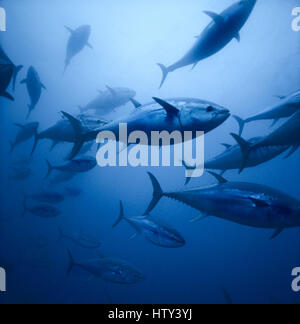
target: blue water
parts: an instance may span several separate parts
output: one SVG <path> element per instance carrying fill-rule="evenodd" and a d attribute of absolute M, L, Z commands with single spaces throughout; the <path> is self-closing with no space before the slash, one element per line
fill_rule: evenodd
<path fill-rule="evenodd" d="M 212 217 L 195 224 L 188 222 L 199 213 L 186 206 L 164 198 L 152 214 L 177 229 L 188 242 L 182 249 L 169 250 L 153 246 L 141 236 L 129 240 L 134 232 L 125 222 L 112 230 L 112 225 L 118 216 L 120 199 L 124 201 L 126 216 L 141 215 L 152 197 L 152 187 L 146 171 L 154 172 L 165 189 L 173 190 L 182 188 L 185 180 L 183 168 L 97 168 L 74 179 L 67 186 L 83 189 L 79 198 L 68 198 L 60 207 L 63 213 L 57 219 L 47 220 L 28 214 L 22 219 L 23 194 L 40 190 L 47 170 L 45 158 L 56 164 L 62 163 L 71 148 L 69 144 L 61 144 L 51 153 L 49 141 L 41 141 L 32 161 L 33 176 L 25 182 L 13 182 L 6 180 L 11 160 L 30 155 L 32 140 L 17 148 L 13 156 L 9 156 L 9 141 L 14 139 L 17 130 L 13 123 L 24 123 L 29 99 L 25 87 L 18 82 L 13 103 L 1 98 L 0 120 L 1 126 L 1 216 L 9 219 L 0 222 L 1 266 L 7 267 L 7 293 L 0 293 L 0 302 L 7 303 L 226 303 L 221 288 L 227 289 L 235 303 L 269 303 L 275 300 L 282 303 L 294 303 L 300 296 L 291 291 L 292 269 L 300 265 L 300 229 L 285 230 L 276 240 L 268 241 L 272 231 L 244 227 Z M 210 20 L 202 11 L 209 10 L 220 12 L 233 3 L 233 0 L 167 0 L 161 1 L 131 0 L 100 1 L 58 0 L 45 1 L 33 0 L 0 1 L 7 12 L 7 32 L 1 34 L 1 42 L 12 61 L 25 66 L 17 80 L 23 79 L 30 64 L 35 67 L 47 88 L 30 120 L 39 122 L 42 131 L 57 122 L 61 109 L 74 114 L 79 112 L 77 106 L 86 104 L 97 95 L 97 89 L 104 89 L 105 85 L 127 87 L 136 90 L 138 101 L 146 103 L 153 97 L 192 97 L 210 100 L 230 109 L 232 113 L 247 117 L 278 101 L 273 95 L 285 95 L 299 89 L 299 34 L 291 30 L 292 9 L 300 4 L 298 0 L 259 0 L 249 20 L 241 32 L 241 43 L 234 41 L 218 54 L 200 63 L 194 72 L 187 68 L 171 73 L 162 90 L 157 90 L 161 76 L 156 62 L 171 64 L 183 55 Z M 147 276 L 147 280 L 136 285 L 124 286 L 109 284 L 78 271 L 66 276 L 68 264 L 67 248 L 80 260 L 87 260 L 97 257 L 96 251 L 87 251 L 67 241 L 58 242 L 58 226 L 68 233 L 83 231 L 98 238 L 102 243 L 101 253 L 108 257 L 118 257 L 135 265 Z M 281 157 L 253 169 L 247 169 L 240 176 L 234 171 L 226 173 L 227 180 L 254 182 L 277 188 L 300 199 L 299 151 L 286 161 Z M 69 36 L 63 25 L 74 28 L 87 23 L 92 27 L 90 42 L 95 49 L 86 48 L 75 58 L 63 77 L 66 44 Z M 229 134 L 237 131 L 237 123 L 232 118 L 205 137 L 206 158 L 215 156 L 223 150 L 220 143 L 233 141 Z M 249 124 L 246 128 L 245 137 L 268 134 L 270 121 Z M 210 175 L 206 174 L 199 179 L 192 180 L 192 184 L 203 186 L 216 183 Z M 126 114 L 132 110 L 131 104 L 120 109 L 119 114 Z M 64 184 L 54 189 L 63 190 Z"/>

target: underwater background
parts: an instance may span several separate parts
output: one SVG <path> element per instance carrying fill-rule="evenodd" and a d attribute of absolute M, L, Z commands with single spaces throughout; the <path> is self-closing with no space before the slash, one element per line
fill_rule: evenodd
<path fill-rule="evenodd" d="M 300 265 L 300 229 L 288 229 L 274 240 L 268 240 L 273 231 L 245 227 L 210 216 L 197 224 L 189 221 L 200 213 L 184 205 L 164 198 L 152 213 L 154 217 L 176 228 L 186 240 L 186 245 L 179 249 L 163 249 L 150 244 L 141 236 L 129 239 L 135 231 L 124 222 L 113 230 L 112 226 L 119 214 L 119 201 L 123 200 L 126 216 L 142 215 L 152 198 L 152 186 L 147 175 L 148 171 L 155 173 L 164 189 L 173 190 L 184 188 L 185 168 L 97 168 L 76 177 L 66 184 L 52 186 L 52 190 L 63 191 L 65 187 L 77 188 L 83 191 L 77 198 L 67 198 L 59 207 L 63 213 L 55 219 L 45 219 L 29 214 L 22 218 L 24 194 L 36 192 L 46 185 L 44 179 L 47 170 L 46 158 L 58 165 L 63 163 L 72 146 L 68 144 L 60 144 L 50 153 L 50 141 L 40 142 L 30 164 L 32 175 L 25 181 L 12 181 L 8 179 L 10 165 L 18 159 L 29 158 L 34 140 L 21 145 L 10 155 L 9 141 L 14 140 L 17 130 L 13 123 L 24 123 L 28 108 L 29 98 L 25 86 L 20 84 L 30 65 L 34 66 L 46 88 L 29 120 L 40 122 L 39 131 L 54 125 L 60 118 L 59 112 L 63 110 L 73 114 L 79 114 L 78 106 L 85 106 L 104 86 L 132 88 L 137 92 L 136 100 L 146 104 L 153 97 L 190 97 L 208 100 L 230 109 L 231 114 L 248 117 L 279 101 L 273 96 L 289 94 L 299 89 L 299 34 L 291 29 L 292 9 L 300 4 L 298 0 L 258 0 L 256 7 L 241 32 L 241 42 L 232 41 L 227 47 L 212 57 L 199 63 L 194 72 L 187 68 L 172 73 L 162 89 L 158 90 L 161 74 L 156 62 L 171 63 L 183 55 L 210 20 L 202 11 L 207 10 L 221 12 L 235 0 L 166 0 L 162 1 L 130 0 L 99 1 L 59 0 L 44 1 L 34 0 L 0 1 L 7 13 L 7 31 L 0 34 L 1 43 L 14 63 L 25 65 L 19 76 L 13 102 L 0 98 L 0 148 L 1 154 L 0 187 L 0 266 L 7 270 L 7 293 L 0 293 L 0 303 L 128 303 L 175 304 L 226 303 L 223 290 L 229 293 L 234 303 L 300 303 L 300 296 L 291 290 L 291 270 Z M 228 171 L 224 177 L 231 181 L 243 181 L 269 185 L 300 199 L 299 150 L 287 160 L 281 156 L 267 163 L 244 171 L 240 176 L 237 171 Z M 107 283 L 76 270 L 67 276 L 68 261 L 67 249 L 79 260 L 93 259 L 100 253 L 107 257 L 118 257 L 133 264 L 148 278 L 140 284 L 124 286 Z M 86 23 L 92 27 L 90 41 L 94 49 L 85 48 L 73 61 L 63 75 L 66 46 L 69 35 L 64 26 L 75 28 Z M 236 121 L 232 117 L 205 137 L 205 159 L 221 153 L 223 149 L 220 143 L 235 143 L 229 134 L 239 130 Z M 83 232 L 101 241 L 100 252 L 84 249 L 66 240 L 59 240 L 59 227 L 67 233 Z M 247 126 L 243 136 L 247 138 L 269 134 L 270 121 L 261 121 Z M 191 185 L 207 186 L 216 181 L 206 172 L 202 178 L 192 180 Z M 133 110 L 131 103 L 115 111 L 114 119 Z M 96 155 L 96 146 L 89 155 Z"/>

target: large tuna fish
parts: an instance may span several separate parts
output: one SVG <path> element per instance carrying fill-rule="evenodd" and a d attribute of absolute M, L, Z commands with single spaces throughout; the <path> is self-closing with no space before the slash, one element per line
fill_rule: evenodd
<path fill-rule="evenodd" d="M 130 100 L 136 96 L 136 91 L 126 88 L 115 88 L 107 87 L 107 91 L 99 91 L 99 95 L 93 100 L 84 107 L 79 107 L 82 114 L 88 111 L 94 111 L 98 115 L 102 116 L 111 113 L 115 109 L 119 107 L 127 104 Z"/>
<path fill-rule="evenodd" d="M 278 97 L 282 100 L 277 104 L 256 115 L 255 115 L 244 120 L 237 116 L 233 117 L 239 122 L 240 130 L 239 135 L 241 135 L 246 124 L 254 121 L 267 120 L 273 120 L 272 126 L 274 126 L 280 119 L 290 117 L 295 113 L 300 110 L 300 90 L 288 96 L 284 96 Z"/>
<path fill-rule="evenodd" d="M 300 227 L 300 201 L 297 200 L 281 192 L 266 186 L 251 183 L 233 182 L 229 182 L 219 175 L 209 172 L 217 178 L 219 184 L 203 188 L 195 188 L 172 192 L 164 192 L 156 178 L 150 172 L 149 174 L 154 189 L 153 198 L 145 214 L 149 214 L 155 207 L 162 197 L 168 197 L 183 203 L 199 211 L 205 216 L 213 216 L 246 226 L 258 228 L 272 229 L 276 230 L 272 238 L 280 234 L 284 229 L 289 228 Z"/>
<path fill-rule="evenodd" d="M 71 61 L 74 56 L 75 56 L 81 52 L 86 46 L 90 48 L 92 48 L 92 46 L 88 43 L 91 32 L 91 27 L 88 25 L 83 25 L 74 30 L 66 26 L 65 27 L 71 34 L 68 42 L 66 55 L 65 66 L 65 72 Z"/>
<path fill-rule="evenodd" d="M 186 98 L 176 98 L 164 100 L 155 97 L 153 102 L 147 105 L 142 106 L 131 114 L 123 119 L 110 123 L 96 130 L 88 132 L 85 131 L 81 122 L 67 113 L 63 113 L 73 126 L 76 134 L 76 140 L 75 145 L 69 159 L 74 158 L 81 149 L 84 143 L 96 139 L 97 135 L 102 131 L 112 131 L 116 137 L 119 142 L 119 124 L 123 123 L 127 124 L 129 134 L 135 131 L 142 131 L 146 133 L 150 139 L 153 131 L 167 131 L 171 133 L 174 131 L 181 131 L 179 132 L 190 131 L 194 132 L 201 131 L 207 133 L 218 127 L 229 118 L 230 114 L 229 110 L 210 102 L 198 99 Z"/>
<path fill-rule="evenodd" d="M 27 115 L 27 119 L 28 119 L 31 113 L 35 108 L 40 99 L 42 93 L 42 89 L 47 89 L 41 81 L 39 76 L 36 70 L 31 66 L 28 70 L 27 77 L 23 81 L 22 79 L 21 84 L 26 84 L 28 93 L 30 97 L 31 102 L 28 106 L 29 110 Z"/>
<path fill-rule="evenodd" d="M 15 87 L 16 79 L 18 72 L 24 67 L 22 66 L 15 66 L 5 53 L 2 47 L 0 45 L 0 97 L 4 97 L 10 100 L 14 101 L 14 100 L 13 96 L 8 93 L 7 89 L 12 80 L 13 82 L 13 90 L 15 90 Z"/>
<path fill-rule="evenodd" d="M 159 64 L 160 68 L 162 69 L 163 75 L 162 81 L 160 87 L 163 85 L 169 73 L 186 66 L 192 65 L 196 66 L 198 62 L 207 58 L 215 54 L 221 50 L 235 38 L 240 42 L 240 31 L 248 19 L 256 3 L 256 0 L 243 0 L 234 4 L 220 14 L 208 11 L 204 12 L 213 19 L 212 21 L 197 39 L 196 43 L 193 47 L 184 57 L 174 64 L 168 67 L 161 64 Z"/>

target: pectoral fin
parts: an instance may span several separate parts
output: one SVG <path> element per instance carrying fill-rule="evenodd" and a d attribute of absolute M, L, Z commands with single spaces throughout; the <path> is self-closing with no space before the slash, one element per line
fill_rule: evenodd
<path fill-rule="evenodd" d="M 133 104 L 136 109 L 140 108 L 142 105 L 142 104 L 133 98 L 130 98 L 131 103 Z"/>
<path fill-rule="evenodd" d="M 228 180 L 227 180 L 223 177 L 222 176 L 211 171 L 208 171 L 208 173 L 209 173 L 213 176 L 218 180 L 219 184 L 223 184 L 228 183 Z"/>
<path fill-rule="evenodd" d="M 240 37 L 240 34 L 239 33 L 235 35 L 234 37 L 239 43 L 241 39 Z"/>
<path fill-rule="evenodd" d="M 66 30 L 70 32 L 72 35 L 74 31 L 69 27 L 67 26 L 65 26 Z"/>
<path fill-rule="evenodd" d="M 180 111 L 175 107 L 167 102 L 161 99 L 154 97 L 153 96 L 154 101 L 156 101 L 159 105 L 163 107 L 169 116 L 173 117 L 178 115 Z"/>
<path fill-rule="evenodd" d="M 209 11 L 204 11 L 204 13 L 210 17 L 211 18 L 212 18 L 215 23 L 219 25 L 224 23 L 224 19 L 223 16 L 220 15 L 216 13 Z"/>
<path fill-rule="evenodd" d="M 89 43 L 87 43 L 86 46 L 91 49 L 93 49 L 93 46 Z"/>
<path fill-rule="evenodd" d="M 249 198 L 257 208 L 266 208 L 271 206 L 266 202 L 266 201 L 258 199 L 251 197 L 249 197 Z"/>
<path fill-rule="evenodd" d="M 279 236 L 283 231 L 285 229 L 282 228 L 278 228 L 280 229 L 276 229 L 274 233 L 270 238 L 270 240 L 272 240 Z"/>

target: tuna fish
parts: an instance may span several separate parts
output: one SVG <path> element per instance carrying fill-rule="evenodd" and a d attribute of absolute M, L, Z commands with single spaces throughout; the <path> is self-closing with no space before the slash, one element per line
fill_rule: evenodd
<path fill-rule="evenodd" d="M 55 207 L 47 204 L 41 204 L 36 206 L 30 207 L 29 208 L 26 204 L 26 199 L 25 197 L 23 208 L 24 206 L 23 215 L 24 217 L 26 213 L 30 213 L 36 216 L 43 218 L 54 218 L 58 217 L 61 213 L 61 211 Z"/>
<path fill-rule="evenodd" d="M 25 142 L 33 137 L 37 132 L 38 126 L 39 128 L 39 123 L 37 122 L 33 122 L 35 123 L 31 123 L 23 125 L 19 124 L 14 124 L 20 129 L 19 131 L 14 142 L 11 142 L 11 153 L 14 151 L 15 147 L 24 142 Z"/>
<path fill-rule="evenodd" d="M 75 266 L 79 267 L 93 276 L 97 278 L 101 278 L 105 281 L 117 284 L 135 284 L 143 281 L 147 278 L 136 268 L 125 261 L 116 259 L 108 258 L 99 258 L 95 260 L 88 261 L 82 262 L 76 262 L 71 254 L 68 250 L 69 260 L 69 266 L 67 274 L 69 275 L 74 267 Z"/>
<path fill-rule="evenodd" d="M 36 194 L 26 195 L 26 199 L 29 200 L 29 199 L 41 203 L 57 204 L 63 202 L 64 200 L 64 196 L 56 192 L 44 191 Z"/>
<path fill-rule="evenodd" d="M 18 181 L 22 181 L 27 179 L 31 176 L 32 172 L 30 168 L 26 166 L 14 166 L 10 168 L 11 170 L 11 171 L 9 175 L 9 179 L 11 180 Z"/>
<path fill-rule="evenodd" d="M 150 138 L 153 131 L 169 131 L 167 132 L 179 131 L 183 133 L 185 131 L 191 131 L 195 132 L 200 131 L 207 133 L 213 130 L 225 122 L 229 118 L 230 114 L 229 110 L 210 102 L 198 99 L 184 98 L 179 98 L 163 100 L 158 98 L 154 98 L 154 102 L 137 109 L 130 115 L 124 118 L 108 124 L 94 131 L 86 132 L 81 122 L 77 119 L 67 113 L 63 112 L 66 118 L 68 118 L 73 127 L 76 134 L 76 141 L 72 152 L 69 158 L 72 159 L 78 154 L 85 142 L 95 140 L 99 132 L 104 131 L 112 131 L 116 137 L 119 142 L 119 126 L 121 122 L 127 124 L 129 134 L 135 131 L 144 131 Z"/>
<path fill-rule="evenodd" d="M 240 40 L 240 31 L 247 21 L 256 3 L 256 0 L 241 0 L 231 6 L 220 14 L 208 11 L 203 12 L 206 14 L 212 19 L 212 21 L 197 39 L 196 43 L 193 47 L 184 57 L 174 64 L 168 67 L 161 64 L 158 64 L 162 71 L 163 76 L 160 88 L 162 87 L 169 73 L 181 68 L 191 65 L 195 66 L 201 61 L 217 53 L 221 50 L 234 39 Z"/>
<path fill-rule="evenodd" d="M 97 249 L 101 247 L 102 243 L 95 239 L 88 237 L 82 233 L 69 234 L 65 234 L 60 228 L 59 231 L 59 240 L 66 239 L 73 242 L 74 243 L 85 249 Z"/>
<path fill-rule="evenodd" d="M 282 100 L 277 104 L 256 115 L 255 115 L 244 120 L 237 116 L 233 117 L 238 121 L 240 128 L 239 135 L 241 135 L 244 129 L 246 123 L 249 123 L 254 121 L 267 120 L 273 120 L 272 126 L 274 126 L 280 119 L 285 118 L 291 117 L 292 115 L 300 110 L 300 89 L 298 91 L 288 96 L 284 96 L 278 97 Z"/>
<path fill-rule="evenodd" d="M 92 49 L 92 47 L 89 42 L 89 38 L 91 33 L 91 27 L 88 25 L 83 25 L 74 30 L 66 26 L 65 27 L 70 33 L 71 34 L 68 42 L 66 55 L 65 66 L 65 71 L 70 64 L 72 59 L 83 50 L 86 46 Z"/>
<path fill-rule="evenodd" d="M 206 170 L 220 170 L 222 175 L 227 171 L 230 170 L 240 169 L 243 162 L 243 155 L 239 144 L 235 145 L 231 145 L 223 144 L 226 148 L 225 152 L 205 162 L 204 166 Z M 269 161 L 275 158 L 287 150 L 290 146 L 283 146 L 279 145 L 277 146 L 273 146 L 259 147 L 251 151 L 247 160 L 245 167 L 246 168 L 254 167 Z M 254 145 L 263 139 L 259 137 L 249 139 L 249 143 Z M 194 167 L 189 166 L 184 162 L 185 167 L 190 170 L 194 169 Z M 187 178 L 186 184 L 190 183 L 191 178 Z"/>
<path fill-rule="evenodd" d="M 42 93 L 42 89 L 46 89 L 46 88 L 41 81 L 39 76 L 36 70 L 31 66 L 28 70 L 27 76 L 26 79 L 22 80 L 20 84 L 26 84 L 29 96 L 31 101 L 30 105 L 28 105 L 29 110 L 27 115 L 27 119 L 28 119 L 31 113 L 35 108 L 40 99 Z"/>
<path fill-rule="evenodd" d="M 48 172 L 46 176 L 47 179 L 53 171 L 56 170 L 61 172 L 74 173 L 84 173 L 90 171 L 96 167 L 97 163 L 96 159 L 92 157 L 83 157 L 83 158 L 71 160 L 67 164 L 60 166 L 52 166 L 49 161 L 46 161 L 48 166 Z"/>
<path fill-rule="evenodd" d="M 8 57 L 1 46 L 0 47 L 0 97 L 4 97 L 10 100 L 14 101 L 14 97 L 7 92 L 7 89 L 11 82 L 12 80 L 13 82 L 13 90 L 15 90 L 15 86 L 17 75 L 19 72 L 23 67 L 24 66 L 15 66 L 12 62 Z"/>
<path fill-rule="evenodd" d="M 275 230 L 273 238 L 279 235 L 284 229 L 298 227 L 300 226 L 300 201 L 297 200 L 277 190 L 259 184 L 238 182 L 229 182 L 221 176 L 210 172 L 214 176 L 216 177 L 219 183 L 215 185 L 204 188 L 197 188 L 187 189 L 175 192 L 164 192 L 161 187 L 158 181 L 153 174 L 149 173 L 150 178 L 154 189 L 153 198 L 145 214 L 149 214 L 156 206 L 162 197 L 167 197 L 183 203 L 199 211 L 205 216 L 213 216 L 242 225 L 258 228 L 271 229 Z"/>
<path fill-rule="evenodd" d="M 79 107 L 82 114 L 88 111 L 94 111 L 98 115 L 102 116 L 111 113 L 115 109 L 119 107 L 127 104 L 130 100 L 136 96 L 136 91 L 126 88 L 112 88 L 107 86 L 107 91 L 99 91 L 99 95 L 93 100 L 84 107 Z"/>
<path fill-rule="evenodd" d="M 149 241 L 153 244 L 161 247 L 168 248 L 179 248 L 185 246 L 185 241 L 179 233 L 175 230 L 152 221 L 146 216 L 142 217 L 127 218 L 124 214 L 124 209 L 121 201 L 120 208 L 120 215 L 113 227 L 115 227 L 123 220 L 127 222 L 130 226 L 134 228 L 137 233 L 142 235 Z"/>

